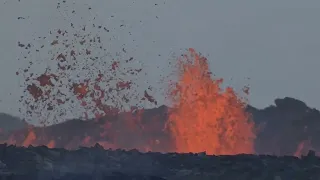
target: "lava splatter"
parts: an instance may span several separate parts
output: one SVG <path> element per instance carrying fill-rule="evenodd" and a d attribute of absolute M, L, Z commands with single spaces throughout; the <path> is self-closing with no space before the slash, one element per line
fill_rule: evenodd
<path fill-rule="evenodd" d="M 237 95 L 232 88 L 221 89 L 222 79 L 213 79 L 210 75 L 207 59 L 196 53 L 194 49 L 189 49 L 189 53 L 179 60 L 180 72 L 178 82 L 170 89 L 169 96 L 173 103 L 173 108 L 169 116 L 167 127 L 174 139 L 177 152 L 202 152 L 206 151 L 209 154 L 227 154 L 254 153 L 254 140 L 255 136 L 254 129 L 254 124 L 249 115 L 245 110 L 246 105 Z"/>

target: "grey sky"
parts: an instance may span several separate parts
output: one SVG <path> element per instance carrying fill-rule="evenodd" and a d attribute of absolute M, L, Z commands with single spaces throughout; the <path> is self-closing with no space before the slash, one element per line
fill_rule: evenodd
<path fill-rule="evenodd" d="M 272 103 L 275 98 L 287 96 L 299 98 L 312 107 L 320 108 L 319 94 L 320 90 L 319 76 L 320 56 L 320 25 L 319 21 L 320 13 L 320 1 L 313 0 L 274 0 L 262 1 L 244 0 L 240 1 L 186 0 L 174 0 L 170 1 L 158 0 L 116 0 L 92 1 L 76 0 L 77 12 L 84 13 L 78 16 L 90 17 L 85 4 L 90 4 L 101 22 L 106 24 L 110 27 L 123 23 L 131 27 L 126 30 L 112 33 L 119 37 L 110 44 L 110 49 L 116 51 L 120 49 L 122 44 L 126 44 L 129 53 L 146 64 L 148 73 L 149 82 L 157 80 L 162 72 L 157 70 L 156 66 L 164 67 L 173 53 L 181 54 L 180 49 L 192 47 L 203 54 L 208 55 L 212 70 L 216 75 L 226 79 L 225 83 L 239 89 L 248 84 L 252 87 L 249 99 L 251 104 L 257 107 L 264 107 Z M 16 114 L 19 105 L 17 101 L 20 91 L 18 87 L 19 80 L 15 74 L 16 70 L 23 65 L 16 60 L 20 50 L 17 46 L 17 42 L 30 40 L 33 33 L 45 36 L 49 29 L 67 26 L 56 9 L 56 1 L 48 0 L 39 0 L 17 1 L 9 0 L 0 5 L 0 52 L 1 56 L 0 67 L 0 111 Z M 24 20 L 17 20 L 18 16 L 29 17 Z M 113 20 L 108 19 L 111 15 L 116 15 Z M 128 37 L 128 31 L 132 31 L 132 36 Z M 80 23 L 86 20 L 74 19 Z"/>

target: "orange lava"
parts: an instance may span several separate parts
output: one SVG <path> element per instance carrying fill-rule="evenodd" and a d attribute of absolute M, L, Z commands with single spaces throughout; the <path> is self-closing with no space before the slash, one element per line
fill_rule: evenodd
<path fill-rule="evenodd" d="M 221 89 L 222 79 L 212 79 L 206 58 L 196 53 L 194 49 L 189 49 L 190 56 L 184 56 L 179 61 L 179 82 L 170 89 L 170 98 L 173 103 L 173 108 L 170 113 L 167 127 L 174 139 L 175 151 L 183 153 L 192 152 L 205 152 L 208 154 L 229 154 L 254 153 L 254 141 L 255 137 L 254 128 L 254 124 L 249 115 L 245 110 L 246 104 L 241 98 L 239 98 L 232 88 Z"/>

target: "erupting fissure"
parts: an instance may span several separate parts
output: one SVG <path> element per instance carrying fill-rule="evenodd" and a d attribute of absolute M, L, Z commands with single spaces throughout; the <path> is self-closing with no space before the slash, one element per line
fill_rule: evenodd
<path fill-rule="evenodd" d="M 53 147 L 75 148 L 79 146 L 91 146 L 97 142 L 108 148 L 138 149 L 142 151 L 152 151 L 201 152 L 205 151 L 209 154 L 225 154 L 254 153 L 253 143 L 255 138 L 254 124 L 249 115 L 245 110 L 247 104 L 234 92 L 233 88 L 221 89 L 222 79 L 215 79 L 210 75 L 207 59 L 191 49 L 181 58 L 177 60 L 178 66 L 177 82 L 168 87 L 167 99 L 172 103 L 166 114 L 155 117 L 145 116 L 144 110 L 141 105 L 147 103 L 154 107 L 158 105 L 156 99 L 151 95 L 153 87 L 140 91 L 138 80 L 142 78 L 143 68 L 141 62 L 128 55 L 127 50 L 122 46 L 121 51 L 111 55 L 103 40 L 109 34 L 117 29 L 111 30 L 98 22 L 96 17 L 93 17 L 88 24 L 81 25 L 71 24 L 68 30 L 60 29 L 50 30 L 50 37 L 38 37 L 35 43 L 23 44 L 19 41 L 18 46 L 24 51 L 23 58 L 24 62 L 28 62 L 27 68 L 21 69 L 15 73 L 24 78 L 23 88 L 26 95 L 21 97 L 20 102 L 24 105 L 21 114 L 30 120 L 38 119 L 38 123 L 49 127 L 31 127 L 27 129 L 15 132 L 8 137 L 6 141 L 22 146 L 35 145 L 45 145 Z M 87 120 L 93 117 L 97 120 L 85 126 L 75 123 L 79 127 L 73 127 L 72 122 L 63 122 L 63 118 L 70 112 Z M 44 73 L 36 74 L 34 65 L 43 63 L 46 68 Z M 64 13 L 69 10 L 67 2 L 63 4 L 58 3 L 57 10 Z M 36 58 L 32 55 L 42 52 L 47 57 Z M 45 44 L 39 44 L 39 42 L 46 38 Z M 107 42 L 112 41 L 111 35 Z M 52 125 L 62 123 L 62 126 Z M 176 64 L 170 62 L 170 66 Z M 103 32 L 108 33 L 101 36 Z"/>
<path fill-rule="evenodd" d="M 104 90 L 100 83 L 106 75 L 99 73 L 97 78 L 78 84 L 74 83 L 70 84 L 70 89 L 74 97 L 75 101 L 79 101 L 82 107 L 95 113 L 96 120 L 107 116 L 118 119 L 116 120 L 107 121 L 99 125 L 100 130 L 99 134 L 99 138 L 88 136 L 86 132 L 79 137 L 72 137 L 70 142 L 64 142 L 62 147 L 69 148 L 74 148 L 78 146 L 89 146 L 96 142 L 98 142 L 106 148 L 119 148 L 130 149 L 134 148 L 144 151 L 174 151 L 183 153 L 190 152 L 205 152 L 208 154 L 227 154 L 254 153 L 254 148 L 253 146 L 255 137 L 254 128 L 254 124 L 249 115 L 245 110 L 246 106 L 246 102 L 236 94 L 232 88 L 221 89 L 222 79 L 216 79 L 211 76 L 208 65 L 207 59 L 199 54 L 194 49 L 190 49 L 183 57 L 178 59 L 178 66 L 177 82 L 169 86 L 167 97 L 173 105 L 168 111 L 168 116 L 165 121 L 156 117 L 147 123 L 141 121 L 143 114 L 143 109 L 132 108 L 130 112 L 123 112 L 118 105 L 122 105 L 121 102 L 117 102 L 114 107 L 108 106 L 104 103 L 111 89 L 115 89 L 120 92 L 124 89 L 130 89 L 133 82 L 122 83 L 123 81 L 116 83 L 114 88 L 110 83 Z M 55 86 L 51 81 L 51 77 L 59 79 L 62 75 L 47 76 L 43 74 L 35 80 L 40 81 L 38 86 L 34 83 L 31 85 L 38 91 L 43 92 L 35 96 L 35 92 L 29 89 L 28 91 L 35 102 L 39 101 L 43 102 L 49 99 L 56 100 L 58 97 L 47 97 Z M 53 139 L 42 133 L 39 129 L 37 134 L 32 128 L 28 130 L 28 135 L 19 144 L 15 137 L 9 137 L 10 141 L 22 146 L 35 145 L 46 145 L 54 148 L 58 143 Z M 156 103 L 155 99 L 145 91 L 141 99 Z M 119 61 L 116 67 L 112 64 L 110 72 L 117 71 L 119 67 Z M 120 99 L 125 100 L 130 98 L 123 95 Z M 65 76 L 65 69 L 62 69 L 63 78 Z M 161 135 L 152 136 L 156 132 Z M 26 103 L 30 105 L 31 101 Z M 48 103 L 52 105 L 53 101 Z M 56 104 L 64 104 L 65 102 Z M 33 111 L 31 107 L 29 111 Z M 39 106 L 32 104 L 32 106 Z"/>
<path fill-rule="evenodd" d="M 170 105 L 156 108 L 159 104 L 153 95 L 162 91 L 145 82 L 147 74 L 143 63 L 134 56 L 136 49 L 131 47 L 139 47 L 134 39 L 128 44 L 119 43 L 119 32 L 126 33 L 125 29 L 133 27 L 134 22 L 130 22 L 130 26 L 126 26 L 123 21 L 119 27 L 109 25 L 109 20 L 116 20 L 112 18 L 100 20 L 89 7 L 90 16 L 81 17 L 76 7 L 74 2 L 65 1 L 57 3 L 57 9 L 70 26 L 63 29 L 53 27 L 48 30 L 48 37 L 35 36 L 28 42 L 17 42 L 22 54 L 18 58 L 22 67 L 15 74 L 22 79 L 21 86 L 23 90 L 20 100 L 21 107 L 19 113 L 28 122 L 29 127 L 9 132 L 0 131 L 0 143 L 6 142 L 20 146 L 39 145 L 45 145 L 51 147 L 74 149 L 80 146 L 94 146 L 97 142 L 105 148 L 147 151 L 193 153 L 204 152 L 217 155 L 226 154 L 230 155 L 244 153 L 260 153 L 260 147 L 268 150 L 261 153 L 289 154 L 299 156 L 314 146 L 315 138 L 307 137 L 304 131 L 298 139 L 288 148 L 278 149 L 277 144 L 287 140 L 285 135 L 280 141 L 266 141 L 271 134 L 278 137 L 285 133 L 298 131 L 296 129 L 281 132 L 285 125 L 278 127 L 278 122 L 268 124 L 270 119 L 279 115 L 275 114 L 267 118 L 268 122 L 261 123 L 258 116 L 253 120 L 246 99 L 243 98 L 230 87 L 222 88 L 223 80 L 215 77 L 210 71 L 207 59 L 191 48 L 175 62 L 170 62 L 166 70 L 173 68 L 178 73 L 166 78 L 161 88 L 167 89 L 166 99 Z M 127 38 L 138 37 L 129 29 Z M 84 24 L 76 24 L 75 18 L 79 18 L 81 23 L 86 19 Z M 243 91 L 246 96 L 250 90 L 246 86 Z M 84 120 L 66 120 L 79 117 Z M 273 134 L 275 126 L 279 134 Z M 174 84 L 166 85 L 174 79 Z M 155 108 L 146 110 L 145 106 Z M 86 5 L 79 11 L 87 9 Z M 312 128 L 314 132 L 318 133 L 317 129 Z M 272 146 L 271 150 L 264 146 Z M 114 49 L 121 49 L 115 53 Z M 296 147 L 296 151 L 290 151 Z M 30 124 L 37 124 L 37 127 Z"/>

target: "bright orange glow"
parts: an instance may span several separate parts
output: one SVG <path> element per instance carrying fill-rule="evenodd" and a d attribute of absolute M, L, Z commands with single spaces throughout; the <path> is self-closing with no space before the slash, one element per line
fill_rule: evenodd
<path fill-rule="evenodd" d="M 207 154 L 227 154 L 254 153 L 253 142 L 255 138 L 254 128 L 254 124 L 251 120 L 249 114 L 245 112 L 246 105 L 236 94 L 230 87 L 225 90 L 221 90 L 222 79 L 212 79 L 209 70 L 207 59 L 196 53 L 194 49 L 189 49 L 190 55 L 185 56 L 179 60 L 179 64 L 180 70 L 178 83 L 171 88 L 169 94 L 174 106 L 170 113 L 167 127 L 174 139 L 176 152 L 202 152 L 206 151 Z"/>

